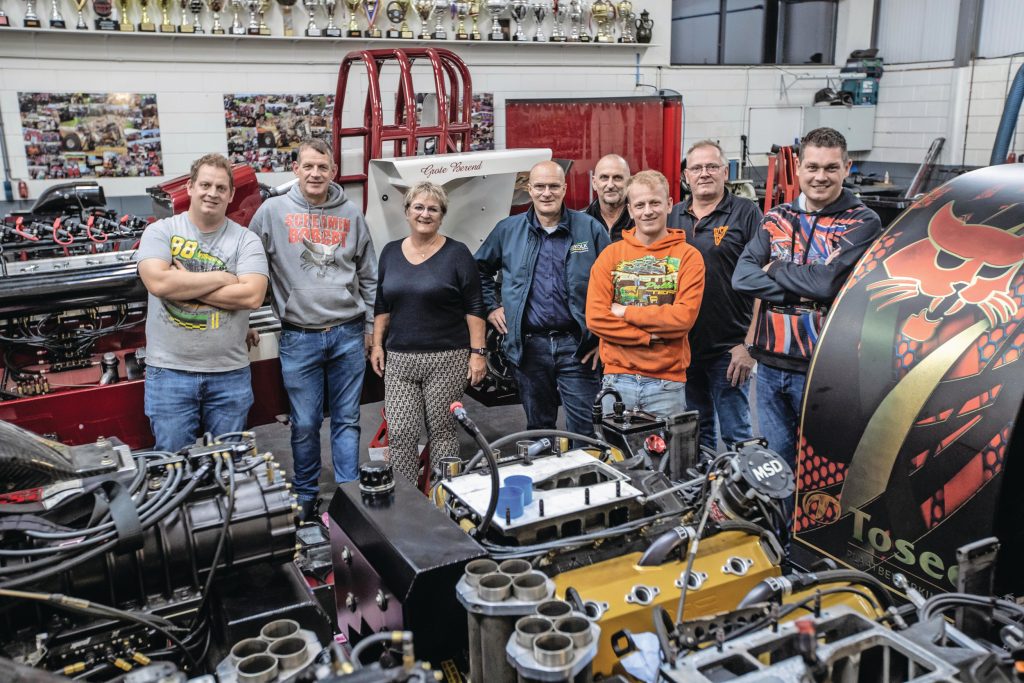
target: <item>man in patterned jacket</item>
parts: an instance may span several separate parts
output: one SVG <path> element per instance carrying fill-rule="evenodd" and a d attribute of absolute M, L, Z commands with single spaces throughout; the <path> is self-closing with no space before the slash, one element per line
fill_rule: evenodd
<path fill-rule="evenodd" d="M 759 425 L 770 446 L 795 468 L 798 427 L 805 379 L 813 349 L 830 306 L 857 262 L 882 231 L 879 217 L 841 184 L 851 168 L 844 136 L 830 128 L 818 128 L 807 133 L 801 141 L 797 170 L 801 193 L 794 202 L 773 207 L 763 218 L 760 229 L 741 254 L 732 279 L 733 288 L 760 299 L 751 354 L 759 363 L 756 392 Z"/>

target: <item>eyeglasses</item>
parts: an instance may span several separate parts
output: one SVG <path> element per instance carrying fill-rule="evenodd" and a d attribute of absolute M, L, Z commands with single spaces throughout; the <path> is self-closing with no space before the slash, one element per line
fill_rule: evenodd
<path fill-rule="evenodd" d="M 440 207 L 436 206 L 430 206 L 419 204 L 413 204 L 408 208 L 414 213 L 421 213 L 425 212 L 431 215 L 437 215 L 441 213 Z"/>
<path fill-rule="evenodd" d="M 687 172 L 699 175 L 706 171 L 709 174 L 715 174 L 723 168 L 723 165 L 710 163 L 708 164 L 689 166 L 686 168 Z"/>
<path fill-rule="evenodd" d="M 550 192 L 557 192 L 561 190 L 565 187 L 563 184 L 555 183 L 535 183 L 531 185 L 531 189 L 539 193 Z"/>

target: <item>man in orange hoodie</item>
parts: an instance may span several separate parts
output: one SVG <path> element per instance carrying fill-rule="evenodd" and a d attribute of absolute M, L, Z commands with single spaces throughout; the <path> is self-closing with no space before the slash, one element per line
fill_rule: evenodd
<path fill-rule="evenodd" d="M 697 317 L 704 290 L 704 264 L 700 253 L 685 242 L 685 231 L 667 228 L 667 218 L 672 206 L 667 179 L 660 172 L 647 170 L 634 175 L 627 186 L 627 206 L 635 222 L 635 229 L 622 231 L 623 239 L 603 250 L 591 270 L 586 309 L 587 326 L 600 340 L 600 354 L 604 367 L 604 386 L 617 389 L 628 409 L 634 407 L 659 416 L 666 416 L 685 411 L 685 384 L 690 355 L 688 334 Z"/>

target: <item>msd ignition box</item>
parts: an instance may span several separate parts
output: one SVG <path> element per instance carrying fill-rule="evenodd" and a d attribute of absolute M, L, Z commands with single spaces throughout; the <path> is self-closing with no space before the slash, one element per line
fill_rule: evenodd
<path fill-rule="evenodd" d="M 699 419 L 697 411 L 689 411 L 662 418 L 635 408 L 627 410 L 618 392 L 613 389 L 605 388 L 598 396 L 593 407 L 593 419 L 596 435 L 621 452 L 626 461 L 636 461 L 635 466 L 644 466 L 662 472 L 674 481 L 684 478 L 688 469 L 695 467 L 699 461 Z M 615 397 L 611 413 L 606 413 L 602 410 L 605 396 Z"/>

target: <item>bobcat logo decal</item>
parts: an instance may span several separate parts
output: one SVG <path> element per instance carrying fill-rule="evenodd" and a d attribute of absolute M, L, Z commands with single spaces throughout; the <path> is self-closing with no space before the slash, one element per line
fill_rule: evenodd
<path fill-rule="evenodd" d="M 303 268 L 315 268 L 317 271 L 317 277 L 325 278 L 328 268 L 339 268 L 333 259 L 340 242 L 330 245 L 314 243 L 304 237 L 302 241 L 305 248 L 301 255 L 301 259 L 303 262 Z"/>
<path fill-rule="evenodd" d="M 992 326 L 1008 322 L 1018 311 L 1018 303 L 1010 294 L 1010 285 L 1024 262 L 1024 237 L 982 224 L 972 224 L 955 215 L 950 201 L 935 213 L 928 226 L 928 237 L 903 248 L 886 258 L 883 265 L 889 277 L 867 286 L 867 290 L 874 290 L 870 300 L 884 300 L 878 310 L 896 303 L 922 296 L 930 299 L 927 306 L 907 319 L 902 328 L 903 334 L 916 341 L 925 341 L 931 337 L 944 317 L 953 315 L 969 307 L 975 307 L 982 312 Z"/>

